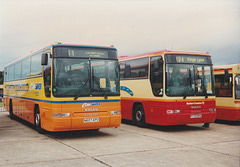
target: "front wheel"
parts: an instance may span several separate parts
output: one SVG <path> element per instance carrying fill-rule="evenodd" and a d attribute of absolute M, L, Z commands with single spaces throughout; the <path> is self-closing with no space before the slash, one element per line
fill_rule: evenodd
<path fill-rule="evenodd" d="M 45 132 L 41 127 L 41 119 L 40 112 L 38 107 L 36 107 L 35 110 L 34 117 L 35 129 L 41 134 L 43 134 Z"/>
<path fill-rule="evenodd" d="M 145 127 L 146 125 L 145 121 L 145 117 L 144 106 L 143 108 L 142 104 L 138 104 L 134 109 L 134 121 L 137 126 L 141 127 Z"/>

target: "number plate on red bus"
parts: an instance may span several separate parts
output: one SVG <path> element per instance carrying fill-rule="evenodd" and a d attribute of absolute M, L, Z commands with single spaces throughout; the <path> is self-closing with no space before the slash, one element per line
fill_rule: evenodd
<path fill-rule="evenodd" d="M 202 118 L 202 114 L 198 114 L 196 115 L 191 115 L 191 118 Z"/>
<path fill-rule="evenodd" d="M 86 118 L 88 119 L 84 119 L 84 123 L 95 122 L 99 122 L 99 118 Z"/>

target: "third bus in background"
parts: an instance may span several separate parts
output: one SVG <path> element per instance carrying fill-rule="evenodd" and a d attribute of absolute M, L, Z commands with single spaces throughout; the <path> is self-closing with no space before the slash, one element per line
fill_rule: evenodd
<path fill-rule="evenodd" d="M 217 119 L 233 121 L 239 121 L 240 119 L 240 64 L 236 64 L 232 65 L 228 65 L 218 66 L 214 67 L 215 83 L 216 93 L 216 97 Z"/>

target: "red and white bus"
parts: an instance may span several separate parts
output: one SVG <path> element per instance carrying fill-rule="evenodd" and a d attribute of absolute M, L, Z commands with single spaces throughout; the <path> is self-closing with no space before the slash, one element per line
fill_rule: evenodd
<path fill-rule="evenodd" d="M 216 98 L 217 119 L 232 121 L 239 121 L 240 119 L 240 64 L 235 64 L 233 65 L 228 65 L 218 66 L 214 67 L 215 82 Z"/>
<path fill-rule="evenodd" d="M 119 56 L 120 68 L 120 81 L 122 117 L 124 119 L 132 120 L 137 125 L 141 127 L 147 123 L 149 124 L 162 125 L 178 125 L 185 124 L 210 123 L 215 121 L 216 115 L 215 95 L 213 69 L 210 53 L 161 50 L 162 51 L 158 51 L 132 56 Z"/>

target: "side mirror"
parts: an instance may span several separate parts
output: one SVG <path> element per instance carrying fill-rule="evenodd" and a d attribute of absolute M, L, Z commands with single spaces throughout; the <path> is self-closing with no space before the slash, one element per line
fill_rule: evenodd
<path fill-rule="evenodd" d="M 48 63 L 48 53 L 43 53 L 42 56 L 41 61 L 41 65 L 47 65 Z"/>
<path fill-rule="evenodd" d="M 4 77 L 3 76 L 2 71 L 0 71 L 0 78 Z"/>
<path fill-rule="evenodd" d="M 229 82 L 229 79 L 230 77 L 228 69 L 224 69 L 226 70 L 223 72 L 225 72 L 224 77 L 224 82 Z"/>

